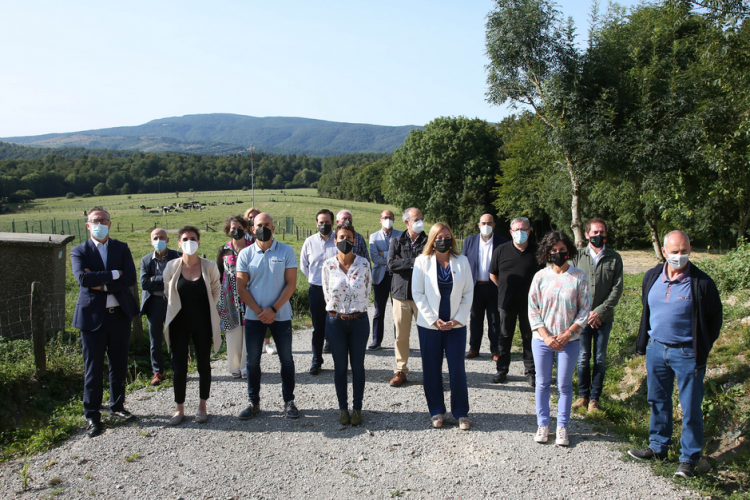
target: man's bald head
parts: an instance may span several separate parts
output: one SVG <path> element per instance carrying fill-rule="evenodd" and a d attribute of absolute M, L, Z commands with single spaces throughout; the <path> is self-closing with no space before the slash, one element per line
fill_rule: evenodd
<path fill-rule="evenodd" d="M 262 227 L 266 227 L 273 228 L 273 218 L 269 214 L 265 213 L 258 213 L 254 218 L 254 227 L 257 228 Z"/>
<path fill-rule="evenodd" d="M 664 249 L 667 254 L 686 253 L 690 253 L 690 240 L 687 234 L 679 230 L 673 230 L 664 237 L 663 246 Z"/>
<path fill-rule="evenodd" d="M 154 241 L 162 240 L 164 241 L 168 241 L 168 236 L 165 230 L 161 228 L 155 228 L 151 233 L 151 240 Z"/>

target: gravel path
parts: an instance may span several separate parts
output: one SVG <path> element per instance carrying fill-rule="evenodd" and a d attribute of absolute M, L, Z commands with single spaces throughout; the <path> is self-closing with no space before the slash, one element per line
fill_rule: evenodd
<path fill-rule="evenodd" d="M 362 427 L 340 427 L 330 355 L 326 355 L 322 374 L 310 377 L 310 330 L 295 333 L 294 352 L 297 375 L 296 400 L 302 416 L 297 420 L 283 419 L 278 356 L 263 355 L 262 415 L 246 422 L 235 417 L 247 405 L 246 384 L 230 377 L 221 361 L 215 363 L 208 423 L 202 425 L 190 420 L 176 429 L 166 424 L 173 411 L 173 390 L 141 391 L 128 396 L 127 407 L 140 417 L 136 423 L 111 428 L 94 440 L 79 433 L 52 451 L 30 458 L 31 490 L 22 494 L 18 462 L 0 469 L 0 498 L 193 498 L 238 499 L 301 498 L 318 499 L 363 497 L 382 498 L 574 498 L 581 499 L 684 498 L 694 494 L 652 474 L 646 466 L 622 460 L 621 444 L 610 436 L 597 435 L 581 419 L 571 422 L 571 445 L 566 448 L 533 442 L 536 427 L 533 390 L 523 381 L 521 358 L 515 355 L 507 385 L 490 384 L 494 368 L 487 351 L 486 335 L 481 357 L 466 361 L 473 430 L 461 432 L 454 421 L 442 429 L 431 429 L 421 384 L 421 364 L 415 327 L 412 331 L 409 383 L 401 388 L 391 388 L 388 383 L 394 368 L 392 324 L 386 324 L 385 350 L 366 354 L 367 378 Z M 197 373 L 189 377 L 187 413 L 192 416 L 197 405 Z"/>

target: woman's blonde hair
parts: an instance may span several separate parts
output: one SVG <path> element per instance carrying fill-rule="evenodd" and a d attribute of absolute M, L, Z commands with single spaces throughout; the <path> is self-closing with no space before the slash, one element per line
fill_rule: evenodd
<path fill-rule="evenodd" d="M 434 243 L 437 235 L 443 228 L 447 229 L 450 234 L 452 241 L 451 247 L 449 253 L 456 258 L 459 255 L 456 249 L 456 241 L 449 224 L 442 222 L 436 222 L 429 231 L 428 239 L 423 250 L 422 255 L 431 256 L 435 253 Z"/>
<path fill-rule="evenodd" d="M 249 222 L 250 218 L 250 214 L 254 212 L 260 213 L 262 212 L 258 209 L 254 207 L 251 207 L 244 212 L 243 216 L 245 220 Z"/>

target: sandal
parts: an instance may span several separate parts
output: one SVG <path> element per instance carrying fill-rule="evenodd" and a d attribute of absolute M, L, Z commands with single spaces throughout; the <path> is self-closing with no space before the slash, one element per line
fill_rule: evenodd
<path fill-rule="evenodd" d="M 241 374 L 238 372 L 234 372 L 230 374 L 235 379 L 237 379 L 241 377 Z"/>
<path fill-rule="evenodd" d="M 471 422 L 469 418 L 467 417 L 462 417 L 460 418 L 459 419 L 459 426 L 461 430 L 470 430 L 471 426 Z"/>
<path fill-rule="evenodd" d="M 431 418 L 431 421 L 433 428 L 442 428 L 444 419 L 444 415 L 440 414 L 436 415 Z"/>

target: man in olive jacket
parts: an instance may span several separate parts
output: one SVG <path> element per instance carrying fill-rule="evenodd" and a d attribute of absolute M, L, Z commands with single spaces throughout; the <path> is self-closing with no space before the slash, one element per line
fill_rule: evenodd
<path fill-rule="evenodd" d="M 590 286 L 591 296 L 591 309 L 587 325 L 580 334 L 580 350 L 578 366 L 579 398 L 572 406 L 573 408 L 584 407 L 591 411 L 599 411 L 599 399 L 602 393 L 606 367 L 607 346 L 614 319 L 614 310 L 622 294 L 623 288 L 623 265 L 621 257 L 617 252 L 606 247 L 607 229 L 605 221 L 595 217 L 586 224 L 585 236 L 589 241 L 589 245 L 578 252 L 573 264 L 587 274 Z M 594 360 L 593 375 L 589 365 L 593 351 Z"/>

